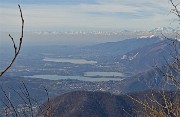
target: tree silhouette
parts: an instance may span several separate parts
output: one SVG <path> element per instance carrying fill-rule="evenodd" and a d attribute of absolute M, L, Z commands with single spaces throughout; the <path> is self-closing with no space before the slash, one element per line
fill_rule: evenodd
<path fill-rule="evenodd" d="M 14 49 L 14 56 L 8 66 L 7 66 L 0 72 L 0 76 L 1 78 L 4 74 L 4 73 L 8 71 L 15 61 L 17 57 L 18 56 L 21 49 L 23 39 L 24 29 L 24 20 L 21 8 L 19 4 L 18 5 L 20 11 L 21 21 L 22 22 L 21 29 L 21 34 L 19 39 L 19 43 L 17 46 L 16 44 L 13 37 L 9 34 L 9 36 L 12 41 Z"/>

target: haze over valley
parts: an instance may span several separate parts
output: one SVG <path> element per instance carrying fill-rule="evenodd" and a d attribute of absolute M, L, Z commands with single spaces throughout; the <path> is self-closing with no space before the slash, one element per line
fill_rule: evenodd
<path fill-rule="evenodd" d="M 4 112 L 11 114 L 24 114 L 37 116 L 46 115 L 50 117 L 108 117 L 130 116 L 161 115 L 175 116 L 179 111 L 179 85 L 179 66 L 180 44 L 179 33 L 180 31 L 178 25 L 180 16 L 178 8 L 175 4 L 177 0 L 164 2 L 164 0 L 154 0 L 150 1 L 146 0 L 129 1 L 107 0 L 58 0 L 28 0 L 8 0 L 0 0 L 0 17 L 0 73 L 3 74 L 0 80 L 0 115 L 4 116 Z M 19 8 L 21 14 L 19 17 L 18 10 L 15 6 L 17 2 L 21 3 Z M 21 22 L 18 21 L 20 16 Z M 51 116 L 46 114 L 52 114 Z"/>

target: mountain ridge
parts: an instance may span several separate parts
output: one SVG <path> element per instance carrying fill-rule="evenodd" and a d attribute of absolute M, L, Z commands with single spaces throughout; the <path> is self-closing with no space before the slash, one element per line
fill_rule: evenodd
<path fill-rule="evenodd" d="M 137 102 L 130 98 L 131 97 L 138 100 L 145 100 L 151 98 L 152 94 L 154 94 L 154 98 L 159 102 L 163 104 L 163 97 L 162 97 L 160 92 L 158 91 L 148 90 L 146 91 L 133 93 L 121 95 L 115 95 L 110 93 L 104 92 L 81 91 L 78 91 L 69 93 L 56 97 L 50 101 L 50 104 L 52 104 L 52 108 L 53 112 L 52 113 L 54 117 L 105 117 L 119 117 L 121 116 L 125 117 L 129 117 L 129 115 L 135 116 L 139 115 L 138 111 L 143 111 L 143 105 Z M 171 92 L 165 92 L 164 94 L 170 98 L 172 102 L 176 102 L 175 97 L 178 98 L 180 97 L 179 93 Z M 46 113 L 42 113 L 47 109 L 43 107 L 41 111 L 40 109 L 38 116 Z M 153 105 L 154 104 L 150 102 L 149 105 Z M 141 116 L 144 114 L 140 114 Z M 48 103 L 44 104 L 47 105 Z M 154 106 L 158 106 L 156 105 L 154 105 Z"/>

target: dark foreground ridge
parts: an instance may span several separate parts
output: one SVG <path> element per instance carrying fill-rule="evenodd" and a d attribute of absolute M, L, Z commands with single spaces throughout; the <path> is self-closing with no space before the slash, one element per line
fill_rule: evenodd
<path fill-rule="evenodd" d="M 143 112 L 143 106 L 132 99 L 126 95 L 115 95 L 110 93 L 104 92 L 100 92 L 80 91 L 76 91 L 74 92 L 68 93 L 57 97 L 51 100 L 50 103 L 52 106 L 52 112 L 53 117 L 120 117 L 141 116 L 145 116 L 140 113 Z M 164 102 L 160 92 L 147 90 L 149 91 L 147 91 L 129 94 L 127 94 L 135 99 L 142 100 L 144 100 L 152 97 L 152 92 L 154 96 L 157 101 L 163 104 Z M 174 99 L 180 99 L 180 95 L 176 93 L 172 92 L 166 92 L 165 94 L 171 101 L 172 102 L 176 102 L 177 105 L 179 101 Z M 41 108 L 43 109 L 39 111 L 39 115 L 45 115 L 47 111 L 48 106 Z M 150 106 L 154 103 L 149 103 Z M 47 103 L 44 105 L 48 105 Z"/>

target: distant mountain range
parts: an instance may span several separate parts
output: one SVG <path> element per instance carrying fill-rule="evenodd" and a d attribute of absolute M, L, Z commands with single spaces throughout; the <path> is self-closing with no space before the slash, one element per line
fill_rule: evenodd
<path fill-rule="evenodd" d="M 170 45 L 171 43 L 171 42 L 167 40 L 163 40 L 165 41 L 162 41 L 155 43 L 139 48 L 137 48 L 123 55 L 122 55 L 115 57 L 115 58 L 116 61 L 125 64 L 123 65 L 128 67 L 126 68 L 130 71 L 135 71 L 137 73 L 144 71 L 142 70 L 151 69 L 153 65 L 162 66 L 173 61 L 173 57 L 171 55 L 174 50 L 174 47 Z"/>
<path fill-rule="evenodd" d="M 158 27 L 156 28 L 155 28 L 149 31 L 149 32 L 158 33 L 167 33 L 178 32 L 179 30 L 169 27 Z"/>
<path fill-rule="evenodd" d="M 137 38 L 122 40 L 124 41 L 113 42 L 109 42 L 95 45 L 91 46 L 87 46 L 81 49 L 81 52 L 85 53 L 83 54 L 88 54 L 93 57 L 93 56 L 97 57 L 94 59 L 98 59 L 103 60 L 101 59 L 102 57 L 104 61 L 105 60 L 104 57 L 106 57 L 108 59 L 113 57 L 120 56 L 135 49 L 143 47 L 149 45 L 159 42 L 163 40 L 163 38 L 159 36 L 156 36 L 152 35 L 154 36 L 142 37 Z"/>
<path fill-rule="evenodd" d="M 113 42 L 109 42 L 95 45 L 91 46 L 87 46 L 83 48 L 81 48 L 81 53 L 83 53 L 83 55 L 88 55 L 88 57 L 99 62 L 107 63 L 110 62 L 114 62 L 122 65 L 126 68 L 125 71 L 128 72 L 133 72 L 136 74 L 152 68 L 155 65 L 162 66 L 173 60 L 172 56 L 170 56 L 171 54 L 174 50 L 174 48 L 171 41 L 158 36 L 151 35 L 151 36 L 146 37 L 142 37 L 130 39 L 122 40 L 124 41 Z"/>
<path fill-rule="evenodd" d="M 110 35 L 112 36 L 113 35 L 140 35 L 138 36 L 142 35 L 140 36 L 145 35 L 143 36 L 147 35 L 146 36 L 154 34 L 168 33 L 168 34 L 177 32 L 180 30 L 176 29 L 175 29 L 171 27 L 159 27 L 149 30 L 143 30 L 145 31 L 139 30 L 126 30 L 110 31 L 81 31 L 83 30 L 75 31 L 66 31 L 62 32 L 56 31 L 45 31 L 33 32 L 34 34 L 41 35 L 108 35 L 106 36 Z"/>

